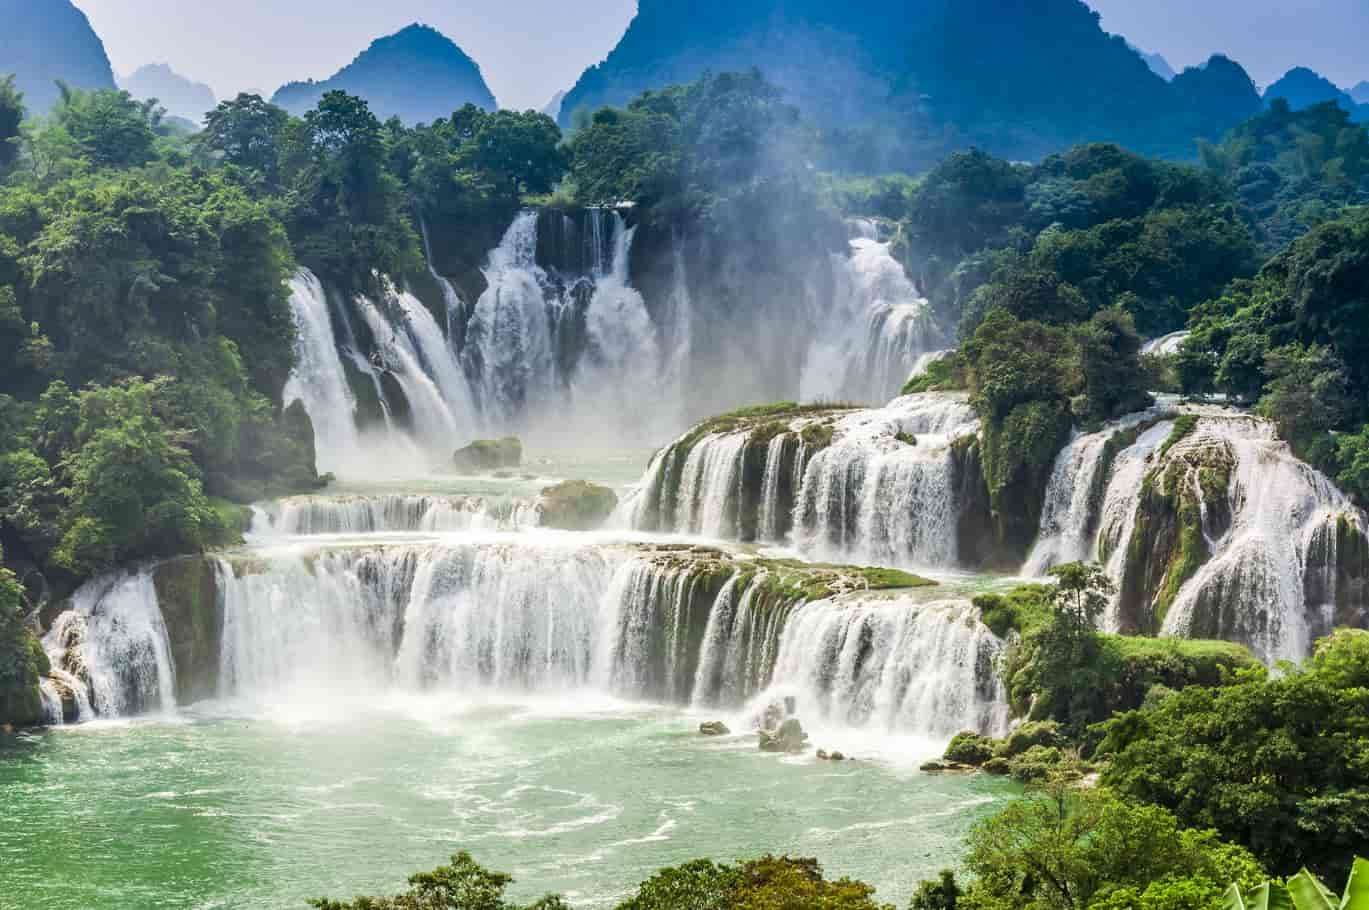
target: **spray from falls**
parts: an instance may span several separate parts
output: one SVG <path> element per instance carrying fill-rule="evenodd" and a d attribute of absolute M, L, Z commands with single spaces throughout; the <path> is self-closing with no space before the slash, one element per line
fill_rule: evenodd
<path fill-rule="evenodd" d="M 851 255 L 834 261 L 837 284 L 836 296 L 825 324 L 819 328 L 806 360 L 800 387 L 802 401 L 841 400 L 882 404 L 897 395 L 914 371 L 923 355 L 942 347 L 943 339 L 929 306 L 890 251 L 890 244 L 863 236 L 851 241 Z"/>
<path fill-rule="evenodd" d="M 176 708 L 176 679 L 169 641 L 150 569 L 133 574 L 108 576 L 87 583 L 72 596 L 71 609 L 58 616 L 42 642 L 54 669 L 52 677 L 72 691 L 79 720 L 96 716 L 111 718 L 158 711 L 170 712 Z"/>

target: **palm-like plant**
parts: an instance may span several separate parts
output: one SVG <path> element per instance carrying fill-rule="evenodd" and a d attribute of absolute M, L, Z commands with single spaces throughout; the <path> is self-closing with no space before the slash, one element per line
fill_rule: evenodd
<path fill-rule="evenodd" d="M 1282 883 L 1275 881 L 1267 882 L 1249 895 L 1243 895 L 1238 886 L 1233 884 L 1226 893 L 1224 899 L 1224 910 L 1369 910 L 1369 860 L 1356 859 L 1343 896 L 1338 899 L 1321 881 L 1305 870 Z"/>

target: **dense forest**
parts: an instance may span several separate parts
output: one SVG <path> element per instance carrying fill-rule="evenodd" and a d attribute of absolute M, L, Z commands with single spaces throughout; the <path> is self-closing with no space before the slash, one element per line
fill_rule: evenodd
<path fill-rule="evenodd" d="M 380 119 L 361 98 L 330 90 L 299 117 L 252 94 L 218 104 L 194 134 L 167 121 L 159 105 L 116 90 L 63 89 L 49 116 L 32 117 L 12 79 L 0 82 L 0 571 L 0 719 L 33 720 L 47 659 L 34 634 L 33 613 L 105 570 L 151 558 L 201 552 L 239 540 L 249 502 L 321 488 L 309 415 L 283 396 L 297 354 L 286 282 L 303 265 L 346 294 L 368 291 L 384 280 L 424 282 L 428 230 L 464 293 L 479 293 L 481 260 L 520 209 L 622 205 L 635 225 L 691 229 L 742 246 L 760 261 L 841 244 L 841 215 L 876 216 L 894 235 L 894 250 L 960 344 L 908 390 L 965 390 L 983 425 L 983 472 L 1002 545 L 1022 549 L 1036 531 L 1050 466 L 1071 435 L 1146 406 L 1156 391 L 1223 397 L 1268 417 L 1299 454 L 1365 505 L 1369 492 L 1369 134 L 1333 103 L 1296 110 L 1280 102 L 1197 149 L 1190 165 L 1146 157 L 1114 144 L 1088 143 L 1020 165 L 976 149 L 952 154 L 920 176 L 855 177 L 814 167 L 849 154 L 848 135 L 812 125 L 759 72 L 712 75 L 588 114 L 566 135 L 549 116 L 466 106 L 421 126 Z M 1001 668 L 1019 726 L 1004 740 L 962 733 L 946 761 L 1011 775 L 1033 789 L 971 832 L 962 871 L 922 884 L 915 910 L 1038 908 L 1179 910 L 1216 907 L 1231 884 L 1248 890 L 1307 868 L 1338 889 L 1369 838 L 1369 632 L 1344 630 L 1324 639 L 1304 665 L 1268 669 L 1236 646 L 1106 636 L 1093 630 L 1111 586 L 1095 566 L 1057 567 L 1057 582 L 977 599 L 983 622 L 1012 644 Z M 622 908 L 880 908 L 869 886 L 826 879 L 815 861 L 769 858 L 732 866 L 701 862 L 660 871 Z M 451 866 L 413 878 L 408 894 L 319 908 L 504 908 L 508 880 L 459 854 Z M 1177 356 L 1143 357 L 1142 340 L 1189 329 Z M 755 224 L 785 226 L 758 237 Z"/>

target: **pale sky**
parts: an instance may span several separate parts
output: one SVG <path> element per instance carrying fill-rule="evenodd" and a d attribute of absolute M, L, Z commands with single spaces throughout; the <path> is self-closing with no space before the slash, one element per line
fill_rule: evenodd
<path fill-rule="evenodd" d="M 541 108 L 556 92 L 570 87 L 583 69 L 603 58 L 618 40 L 635 10 L 636 0 L 390 0 L 379 3 L 297 0 L 76 0 L 104 40 L 117 73 L 124 74 L 144 64 L 165 62 L 187 77 L 209 83 L 221 98 L 249 88 L 272 93 L 283 81 L 331 76 L 376 38 L 419 20 L 442 30 L 478 62 L 493 92 L 504 107 Z M 1177 69 L 1202 61 L 1213 51 L 1225 52 L 1246 66 L 1258 83 L 1268 84 L 1294 65 L 1309 65 L 1345 87 L 1369 78 L 1369 0 L 1091 0 L 1104 16 L 1104 27 L 1149 50 L 1162 52 Z"/>

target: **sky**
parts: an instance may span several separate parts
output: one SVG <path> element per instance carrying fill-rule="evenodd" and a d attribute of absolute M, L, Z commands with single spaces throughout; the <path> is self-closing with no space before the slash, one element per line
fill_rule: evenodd
<path fill-rule="evenodd" d="M 569 88 L 585 68 L 602 59 L 619 39 L 635 11 L 636 0 L 391 0 L 381 3 L 343 3 L 338 0 L 114 0 L 76 0 L 104 40 L 117 74 L 125 74 L 146 63 L 168 63 L 181 74 L 209 84 L 221 98 L 246 89 L 272 93 L 284 81 L 331 76 L 374 40 L 419 20 L 447 34 L 480 64 L 487 82 L 503 107 L 542 108 L 556 92 Z M 1205 60 L 1213 52 L 1225 53 L 1242 63 L 1261 86 L 1270 83 L 1294 65 L 1309 65 L 1346 88 L 1369 77 L 1369 0 L 1091 0 L 1107 30 L 1122 34 L 1138 46 L 1164 54 L 1176 70 Z"/>

